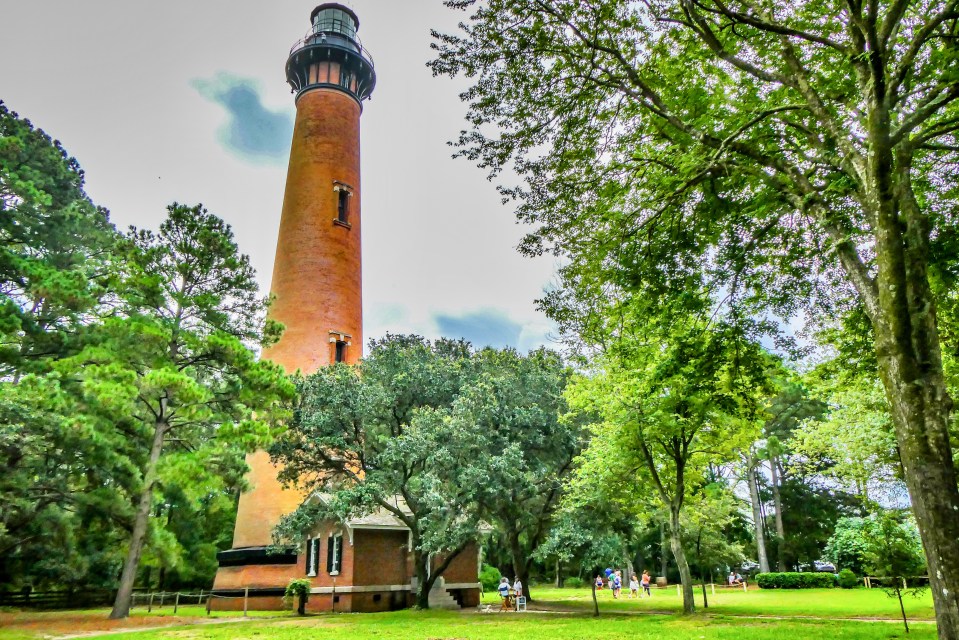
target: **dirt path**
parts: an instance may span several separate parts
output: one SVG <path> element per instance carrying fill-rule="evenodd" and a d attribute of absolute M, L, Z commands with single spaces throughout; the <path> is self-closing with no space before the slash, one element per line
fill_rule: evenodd
<path fill-rule="evenodd" d="M 57 640 L 66 640 L 78 638 L 100 637 L 110 635 L 116 635 L 146 631 L 152 631 L 178 627 L 235 623 L 250 622 L 257 620 L 263 620 L 271 618 L 248 618 L 239 617 L 235 618 L 227 618 L 174 620 L 169 624 L 121 628 L 109 630 L 95 630 L 82 633 L 62 635 L 46 635 L 45 637 Z"/>

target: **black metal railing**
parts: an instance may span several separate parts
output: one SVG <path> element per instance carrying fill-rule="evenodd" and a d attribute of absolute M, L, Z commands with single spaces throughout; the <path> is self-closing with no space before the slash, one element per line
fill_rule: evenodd
<path fill-rule="evenodd" d="M 353 51 L 360 54 L 370 63 L 372 68 L 374 65 L 373 58 L 367 49 L 365 49 L 358 37 L 350 38 L 338 33 L 330 32 L 331 33 L 310 31 L 302 38 L 298 40 L 291 46 L 290 51 L 291 56 L 298 51 L 313 46 L 323 46 L 334 47 Z M 324 34 L 327 36 L 325 40 L 323 38 Z"/>

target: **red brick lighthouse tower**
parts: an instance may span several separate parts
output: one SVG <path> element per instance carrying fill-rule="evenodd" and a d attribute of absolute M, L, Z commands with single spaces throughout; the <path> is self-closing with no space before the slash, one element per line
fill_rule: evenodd
<path fill-rule="evenodd" d="M 307 374 L 334 362 L 354 363 L 360 358 L 362 345 L 360 162 L 360 119 L 363 100 L 369 97 L 376 83 L 372 60 L 355 36 L 360 22 L 354 12 L 341 4 L 325 3 L 312 10 L 310 32 L 293 46 L 286 64 L 286 77 L 295 94 L 296 116 L 270 292 L 276 297 L 270 316 L 286 326 L 280 342 L 263 352 L 263 357 L 281 365 L 289 374 L 299 370 Z M 305 496 L 281 487 L 266 452 L 260 451 L 248 457 L 250 490 L 241 495 L 232 549 L 219 554 L 220 568 L 213 588 L 222 593 L 245 590 L 267 607 L 281 593 L 291 577 L 303 577 L 303 554 L 270 554 L 271 534 L 280 517 L 295 510 Z"/>

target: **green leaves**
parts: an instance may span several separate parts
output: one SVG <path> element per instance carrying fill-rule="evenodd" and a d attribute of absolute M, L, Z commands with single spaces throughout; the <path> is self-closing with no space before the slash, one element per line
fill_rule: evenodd
<path fill-rule="evenodd" d="M 356 368 L 338 363 L 296 381 L 301 395 L 288 430 L 271 447 L 271 456 L 282 466 L 281 479 L 298 485 L 307 494 L 323 493 L 321 501 L 308 500 L 298 511 L 285 518 L 276 531 L 278 541 L 299 539 L 321 518 L 340 520 L 384 508 L 410 527 L 418 567 L 432 554 L 453 554 L 478 537 L 481 519 L 495 526 L 502 536 L 522 539 L 522 564 L 543 541 L 561 492 L 561 482 L 580 443 L 578 423 L 561 419 L 566 410 L 562 392 L 569 374 L 559 356 L 543 349 L 524 356 L 511 349 L 473 351 L 466 342 L 441 339 L 432 343 L 418 336 L 391 335 L 371 341 L 369 353 Z"/>
<path fill-rule="evenodd" d="M 233 525 L 232 505 L 224 518 L 216 498 L 243 485 L 244 453 L 267 444 L 286 419 L 294 388 L 276 365 L 258 361 L 254 349 L 276 340 L 280 328 L 264 321 L 266 300 L 258 296 L 253 270 L 238 248 L 228 225 L 199 206 L 172 205 L 157 232 L 132 229 L 122 238 L 83 192 L 83 172 L 57 142 L 0 104 L 0 453 L 5 471 L 0 489 L 0 580 L 55 586 L 114 586 L 124 546 L 134 550 L 146 538 L 148 562 L 172 571 L 185 549 L 204 549 L 207 557 L 194 562 L 215 571 L 214 547 L 231 542 L 218 530 L 207 530 L 200 541 L 160 512 L 192 512 L 201 531 L 207 517 L 225 531 Z M 151 442 L 159 432 L 164 455 L 151 463 Z M 141 540 L 129 540 L 129 531 L 148 518 Z"/>
<path fill-rule="evenodd" d="M 42 372 L 49 359 L 75 350 L 74 334 L 97 309 L 110 285 L 110 252 L 116 236 L 106 212 L 93 206 L 82 189 L 84 174 L 58 143 L 0 103 L 0 371 L 6 375 L 27 371 Z"/>

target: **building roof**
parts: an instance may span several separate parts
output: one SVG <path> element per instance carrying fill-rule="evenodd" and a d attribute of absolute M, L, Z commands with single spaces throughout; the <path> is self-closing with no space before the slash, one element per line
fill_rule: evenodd
<path fill-rule="evenodd" d="M 405 530 L 409 529 L 395 514 L 384 507 L 380 507 L 371 513 L 349 519 L 343 523 L 348 528 L 383 528 Z M 402 497 L 394 496 L 391 501 L 403 514 L 410 515 L 412 514 Z M 312 497 L 322 502 L 327 502 L 329 494 L 315 493 Z"/>

